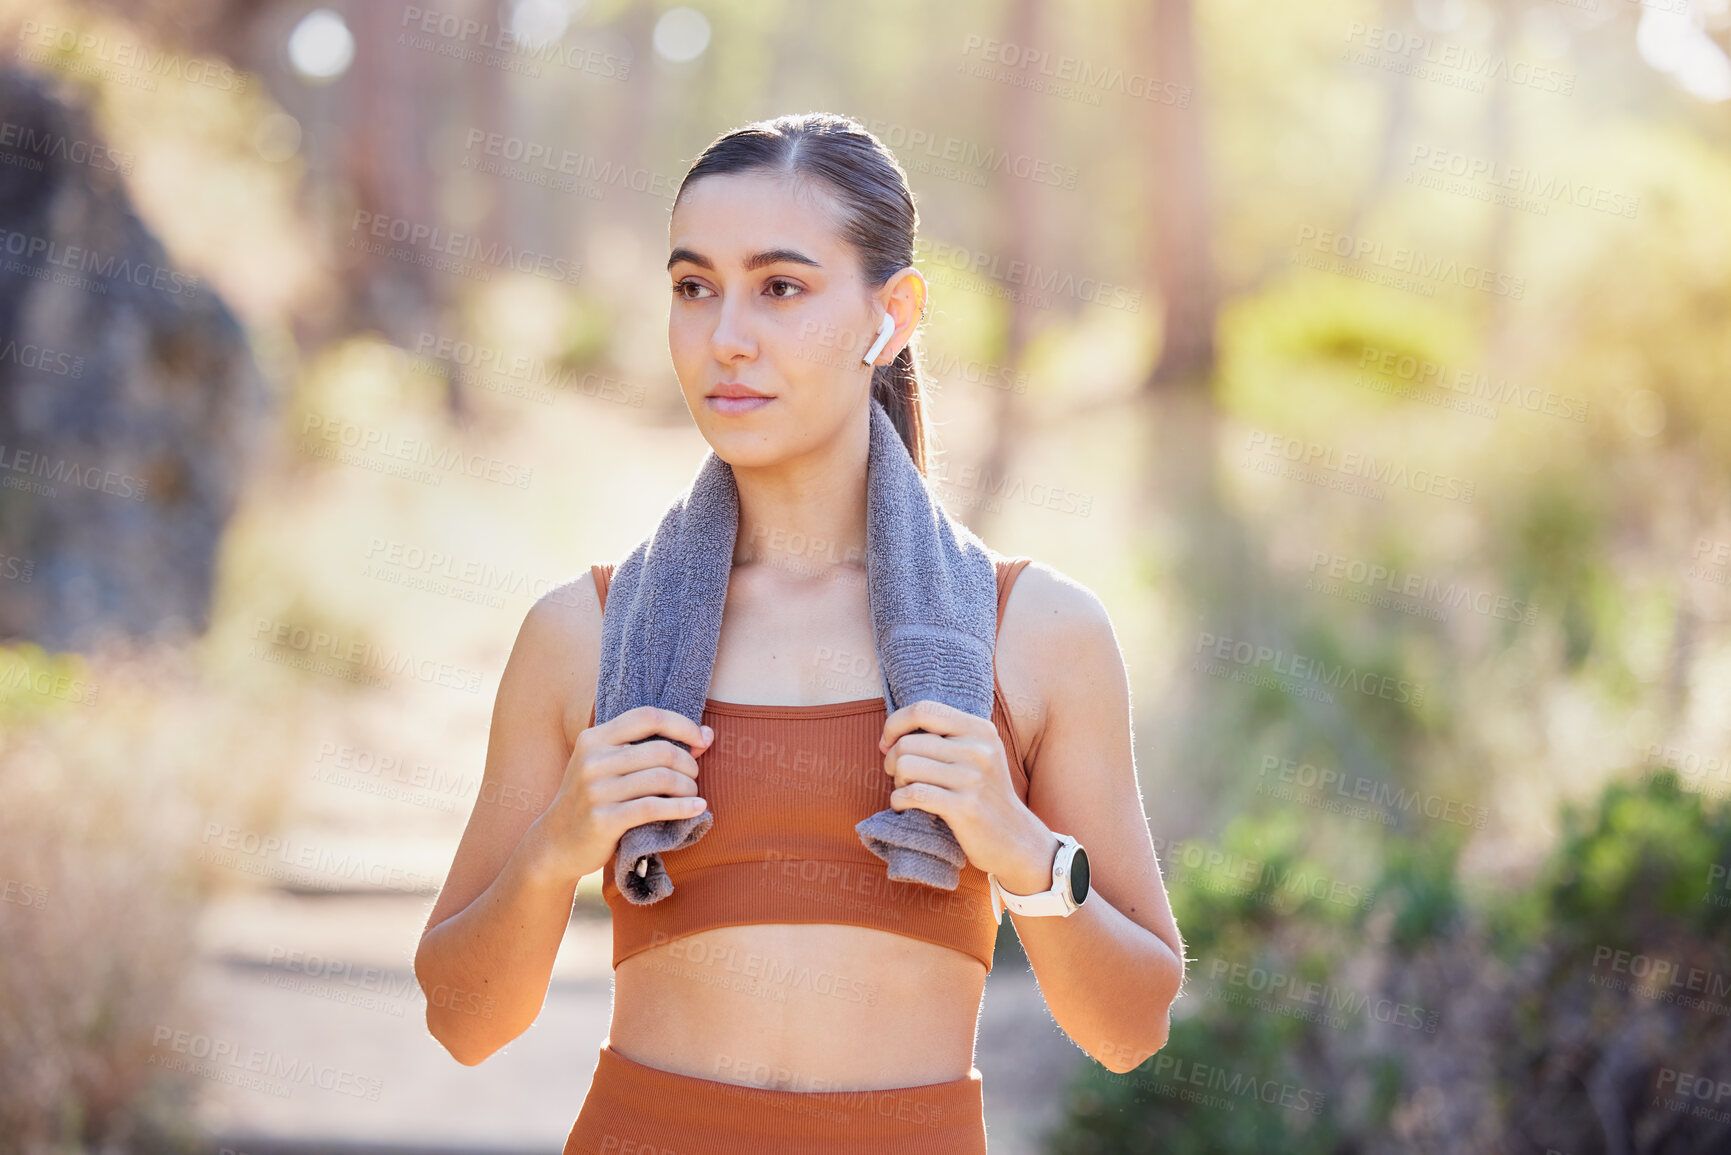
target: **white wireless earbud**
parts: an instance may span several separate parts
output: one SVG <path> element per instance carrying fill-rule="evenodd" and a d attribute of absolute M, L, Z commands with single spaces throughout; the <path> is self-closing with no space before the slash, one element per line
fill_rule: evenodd
<path fill-rule="evenodd" d="M 896 324 L 892 315 L 886 312 L 877 334 L 875 342 L 865 354 L 863 360 L 865 364 L 870 365 L 881 352 L 887 342 L 893 334 Z"/>

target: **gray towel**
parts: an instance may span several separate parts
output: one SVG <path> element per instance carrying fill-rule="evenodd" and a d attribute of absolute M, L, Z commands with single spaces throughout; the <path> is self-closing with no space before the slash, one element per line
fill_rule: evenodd
<path fill-rule="evenodd" d="M 867 587 L 888 712 L 926 698 L 986 719 L 992 715 L 997 592 L 993 556 L 975 533 L 952 519 L 933 497 L 880 401 L 872 398 L 867 476 Z M 618 565 L 610 580 L 604 611 L 595 718 L 598 725 L 645 703 L 677 712 L 700 723 L 709 688 L 738 528 L 738 492 L 731 467 L 711 451 L 688 489 L 672 503 L 653 532 Z M 889 878 L 953 890 L 967 860 L 947 822 L 927 811 L 885 809 L 855 824 L 864 845 L 887 863 Z M 627 830 L 618 842 L 614 882 L 630 902 L 652 904 L 674 890 L 659 855 L 692 844 L 714 824 L 709 810 L 689 818 L 651 822 Z"/>

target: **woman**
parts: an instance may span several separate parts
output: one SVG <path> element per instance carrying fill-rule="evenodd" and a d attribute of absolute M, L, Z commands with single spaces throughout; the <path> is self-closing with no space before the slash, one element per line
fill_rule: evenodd
<path fill-rule="evenodd" d="M 927 310 L 927 284 L 912 264 L 917 216 L 904 172 L 880 142 L 851 119 L 808 113 L 747 126 L 716 139 L 687 174 L 672 209 L 670 349 L 682 392 L 701 433 L 737 479 L 739 528 L 704 722 L 645 706 L 593 725 L 607 567 L 600 567 L 530 609 L 501 680 L 481 793 L 415 958 L 432 1032 L 461 1063 L 476 1064 L 527 1029 L 540 1010 L 579 878 L 602 868 L 616 923 L 612 1028 L 566 1152 L 985 1151 L 973 1035 L 997 929 L 984 878 L 1016 897 L 1052 892 L 1079 842 L 1091 867 L 1091 888 L 1066 915 L 1011 914 L 1053 1016 L 1075 1043 L 1114 1072 L 1130 1072 L 1166 1042 L 1169 1008 L 1183 981 L 1183 948 L 1160 877 L 1133 770 L 1127 675 L 1108 616 L 1092 593 L 1043 564 L 998 558 L 997 705 L 991 721 L 908 704 L 886 718 L 865 579 L 867 406 L 880 400 L 921 473 L 926 470 L 921 380 L 912 339 Z M 943 914 L 908 919 L 882 862 L 838 836 L 818 871 L 767 846 L 799 816 L 841 831 L 883 806 L 926 810 L 946 820 L 969 860 L 956 893 L 907 884 Z M 665 858 L 676 892 L 655 905 L 626 905 L 611 881 L 619 836 L 643 822 L 687 818 L 748 786 L 759 791 L 755 828 L 719 802 L 708 834 Z M 755 856 L 759 885 L 746 891 L 704 884 L 726 846 Z M 894 328 L 869 367 L 863 360 L 887 313 Z"/>

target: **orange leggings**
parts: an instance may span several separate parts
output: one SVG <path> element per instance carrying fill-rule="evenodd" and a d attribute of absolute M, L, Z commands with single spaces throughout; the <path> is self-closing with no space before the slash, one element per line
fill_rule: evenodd
<path fill-rule="evenodd" d="M 715 1081 L 649 1067 L 619 1054 L 603 1042 L 594 1078 L 564 1149 L 564 1155 L 870 1155 L 986 1155 L 981 1077 L 976 1067 L 967 1077 L 947 1082 L 877 1090 L 796 1092 Z"/>

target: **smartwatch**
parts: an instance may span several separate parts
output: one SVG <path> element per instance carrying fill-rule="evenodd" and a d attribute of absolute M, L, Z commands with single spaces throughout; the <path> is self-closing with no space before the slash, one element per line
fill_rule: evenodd
<path fill-rule="evenodd" d="M 1003 889 L 994 875 L 988 874 L 995 920 L 1001 925 L 1004 909 L 1021 916 L 1050 916 L 1067 917 L 1082 905 L 1089 893 L 1089 865 L 1086 851 L 1074 837 L 1054 832 L 1060 841 L 1053 863 L 1052 885 L 1048 890 L 1030 895 L 1017 895 Z"/>

